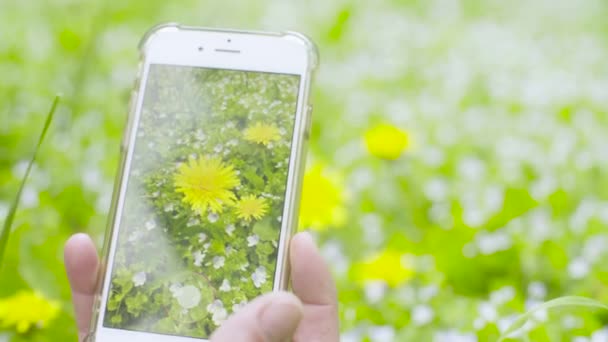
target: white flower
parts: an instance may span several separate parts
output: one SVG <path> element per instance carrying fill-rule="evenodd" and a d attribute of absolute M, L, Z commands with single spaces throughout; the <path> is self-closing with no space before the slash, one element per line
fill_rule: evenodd
<path fill-rule="evenodd" d="M 207 218 L 210 223 L 215 223 L 219 219 L 219 215 L 216 213 L 210 213 Z"/>
<path fill-rule="evenodd" d="M 247 303 L 247 301 L 245 300 L 240 301 L 242 302 L 233 305 L 232 308 L 233 313 L 235 313 L 242 309 Z"/>
<path fill-rule="evenodd" d="M 156 222 L 154 220 L 150 220 L 145 223 L 145 226 L 148 231 L 152 230 L 156 228 Z"/>
<path fill-rule="evenodd" d="M 248 243 L 248 247 L 252 247 L 258 244 L 259 240 L 259 236 L 257 234 L 253 234 L 247 238 Z"/>
<path fill-rule="evenodd" d="M 144 285 L 147 279 L 146 273 L 144 272 L 139 272 L 135 274 L 134 274 L 132 278 L 133 283 L 135 287 L 136 287 Z"/>
<path fill-rule="evenodd" d="M 250 263 L 246 262 L 240 266 L 240 270 L 243 271 L 245 271 L 249 265 L 249 264 Z"/>
<path fill-rule="evenodd" d="M 581 279 L 583 278 L 590 272 L 591 268 L 588 262 L 582 258 L 575 258 L 568 266 L 568 272 L 570 276 L 571 277 L 575 279 Z"/>
<path fill-rule="evenodd" d="M 226 233 L 230 236 L 232 236 L 233 231 L 234 233 L 235 227 L 233 224 L 229 224 L 231 225 L 226 226 Z"/>
<path fill-rule="evenodd" d="M 514 298 L 516 293 L 514 288 L 511 286 L 505 286 L 495 291 L 493 291 L 490 295 L 490 302 L 496 306 L 504 304 L 510 301 Z"/>
<path fill-rule="evenodd" d="M 195 134 L 195 138 L 200 141 L 205 139 L 206 135 L 204 133 L 200 128 L 199 130 L 197 130 Z"/>
<path fill-rule="evenodd" d="M 139 231 L 135 231 L 129 235 L 128 240 L 130 242 L 136 242 L 139 238 L 141 234 Z"/>
<path fill-rule="evenodd" d="M 435 342 L 477 342 L 477 337 L 472 333 L 461 333 L 455 330 L 446 330 L 442 331 L 438 331 L 434 333 L 433 340 Z"/>
<path fill-rule="evenodd" d="M 395 328 L 391 326 L 387 325 L 385 326 L 376 326 L 370 327 L 369 332 L 369 336 L 372 341 L 379 342 L 387 342 L 395 340 Z"/>
<path fill-rule="evenodd" d="M 196 225 L 200 223 L 200 220 L 196 218 L 191 218 L 187 223 L 187 227 L 190 227 Z"/>
<path fill-rule="evenodd" d="M 173 211 L 174 210 L 174 206 L 171 202 L 170 204 L 168 204 L 164 207 L 164 211 L 167 212 Z"/>
<path fill-rule="evenodd" d="M 173 291 L 173 295 L 176 299 L 181 307 L 185 309 L 190 309 L 196 306 L 200 303 L 201 298 L 201 294 L 199 289 L 192 285 L 187 285 L 181 288 L 177 288 Z"/>
<path fill-rule="evenodd" d="M 259 266 L 252 275 L 251 277 L 256 288 L 260 288 L 267 280 L 267 275 L 266 270 L 263 266 Z"/>
<path fill-rule="evenodd" d="M 511 237 L 502 231 L 488 232 L 480 231 L 475 237 L 479 251 L 484 255 L 490 255 L 500 251 L 502 251 L 510 249 L 512 245 Z"/>
<path fill-rule="evenodd" d="M 433 320 L 434 316 L 434 311 L 430 306 L 426 305 L 416 305 L 412 310 L 412 321 L 417 325 L 425 325 L 429 323 Z"/>
<path fill-rule="evenodd" d="M 199 267 L 201 266 L 205 256 L 205 253 L 204 253 L 200 251 L 197 251 L 193 253 L 194 261 L 194 265 Z"/>
<path fill-rule="evenodd" d="M 225 292 L 226 292 L 231 290 L 231 286 L 228 280 L 229 279 L 224 279 L 219 289 L 220 291 Z"/>
<path fill-rule="evenodd" d="M 221 300 L 217 299 L 218 300 L 215 300 L 206 307 L 207 311 L 212 314 L 216 312 L 220 309 L 224 307 L 223 303 Z"/>
<path fill-rule="evenodd" d="M 365 296 L 368 302 L 373 303 L 371 304 L 377 303 L 383 299 L 387 290 L 385 281 L 367 281 L 364 286 L 364 290 Z"/>
<path fill-rule="evenodd" d="M 439 290 L 437 286 L 435 285 L 427 285 L 429 286 L 421 287 L 418 291 L 418 296 L 421 301 L 425 301 L 425 302 L 430 300 L 436 296 Z M 329 260 L 333 260 L 331 257 Z"/>
<path fill-rule="evenodd" d="M 532 297 L 536 299 L 541 299 L 545 298 L 547 294 L 547 290 L 545 284 L 539 281 L 534 281 L 536 282 L 531 282 L 528 286 L 528 294 Z"/>
<path fill-rule="evenodd" d="M 207 311 L 212 314 L 212 319 L 215 325 L 219 325 L 228 317 L 227 312 L 223 305 L 223 303 L 219 300 L 215 300 L 215 301 L 208 305 L 207 307 Z"/>
<path fill-rule="evenodd" d="M 481 302 L 478 306 L 478 310 L 480 317 L 484 319 L 484 321 L 491 322 L 495 322 L 498 318 L 498 313 L 493 303 L 489 302 Z"/>
<path fill-rule="evenodd" d="M 200 243 L 204 242 L 207 238 L 207 235 L 204 233 L 199 233 L 198 235 L 198 239 Z"/>
<path fill-rule="evenodd" d="M 603 328 L 593 332 L 591 338 L 591 342 L 596 342 L 607 341 L 608 339 L 608 328 Z"/>
<path fill-rule="evenodd" d="M 434 201 L 443 201 L 448 197 L 449 193 L 449 184 L 445 179 L 441 178 L 435 178 L 428 181 L 424 187 L 424 192 L 426 197 Z"/>
<path fill-rule="evenodd" d="M 225 257 L 221 256 L 217 256 L 212 259 L 213 264 L 213 267 L 216 269 L 218 269 L 224 266 L 225 261 Z"/>
<path fill-rule="evenodd" d="M 169 291 L 172 293 L 173 297 L 176 297 L 176 293 L 181 290 L 181 284 L 177 283 L 172 283 L 170 287 L 169 286 Z"/>

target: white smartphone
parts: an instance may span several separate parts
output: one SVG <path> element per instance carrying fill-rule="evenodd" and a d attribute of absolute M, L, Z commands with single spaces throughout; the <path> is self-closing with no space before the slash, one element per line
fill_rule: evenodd
<path fill-rule="evenodd" d="M 86 340 L 98 342 L 179 342 L 207 340 L 223 320 L 254 298 L 266 292 L 286 289 L 288 285 L 288 251 L 289 241 L 296 227 L 303 168 L 312 108 L 309 99 L 311 77 L 317 65 L 317 54 L 313 43 L 302 35 L 295 33 L 268 33 L 195 28 L 166 23 L 153 29 L 142 40 L 140 70 L 132 97 L 131 109 L 122 144 L 121 164 L 117 177 L 104 249 L 101 272 L 91 331 Z"/>

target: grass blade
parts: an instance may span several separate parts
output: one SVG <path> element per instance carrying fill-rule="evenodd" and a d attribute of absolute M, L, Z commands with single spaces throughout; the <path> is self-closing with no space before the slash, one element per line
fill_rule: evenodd
<path fill-rule="evenodd" d="M 517 318 L 501 336 L 497 342 L 501 342 L 511 334 L 520 329 L 537 311 L 546 310 L 567 307 L 580 307 L 584 308 L 608 310 L 608 306 L 602 303 L 592 299 L 584 297 L 572 296 L 567 296 L 563 297 L 560 297 L 546 302 L 538 306 L 533 308 L 524 314 Z"/>
<path fill-rule="evenodd" d="M 54 100 L 50 109 L 47 115 L 45 123 L 37 144 L 21 182 L 16 196 L 12 203 L 5 220 L 1 231 L 0 232 L 0 268 L 3 263 L 3 259 L 15 214 L 19 203 L 24 186 L 32 168 L 41 145 L 43 141 L 51 122 L 59 102 L 61 96 L 57 95 Z"/>

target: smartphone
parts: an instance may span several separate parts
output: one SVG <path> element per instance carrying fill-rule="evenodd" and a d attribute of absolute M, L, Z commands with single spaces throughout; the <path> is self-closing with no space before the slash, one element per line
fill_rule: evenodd
<path fill-rule="evenodd" d="M 123 139 L 120 168 L 117 176 L 102 260 L 103 268 L 100 277 L 91 331 L 86 340 L 98 342 L 127 342 L 204 341 L 231 314 L 256 297 L 266 292 L 286 289 L 288 285 L 288 249 L 290 238 L 296 227 L 303 168 L 311 119 L 310 84 L 318 60 L 315 45 L 299 33 L 271 33 L 208 29 L 167 24 L 156 27 L 147 33 L 140 46 L 141 60 L 130 112 Z"/>

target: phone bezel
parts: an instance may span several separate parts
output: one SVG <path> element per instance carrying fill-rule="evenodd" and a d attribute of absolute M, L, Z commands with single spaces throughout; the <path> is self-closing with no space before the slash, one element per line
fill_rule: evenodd
<path fill-rule="evenodd" d="M 133 151 L 139 120 L 149 68 L 153 64 L 164 64 L 223 69 L 291 74 L 300 76 L 300 83 L 285 198 L 284 211 L 278 247 L 277 265 L 275 270 L 273 291 L 286 290 L 288 283 L 288 246 L 298 218 L 292 213 L 297 212 L 297 199 L 299 193 L 301 173 L 304 163 L 305 145 L 310 113 L 308 94 L 312 64 L 310 49 L 300 37 L 292 35 L 269 34 L 250 32 L 226 31 L 177 28 L 157 31 L 146 40 L 143 49 L 143 58 L 134 93 L 132 97 L 133 105 L 123 139 L 123 158 L 113 213 L 109 213 L 112 218 L 110 234 L 105 238 L 110 239 L 106 253 L 106 270 L 100 284 L 101 292 L 96 306 L 97 310 L 93 341 L 132 342 L 186 342 L 207 341 L 203 339 L 110 328 L 103 326 L 108 293 L 110 286 L 113 261 L 126 190 Z"/>

